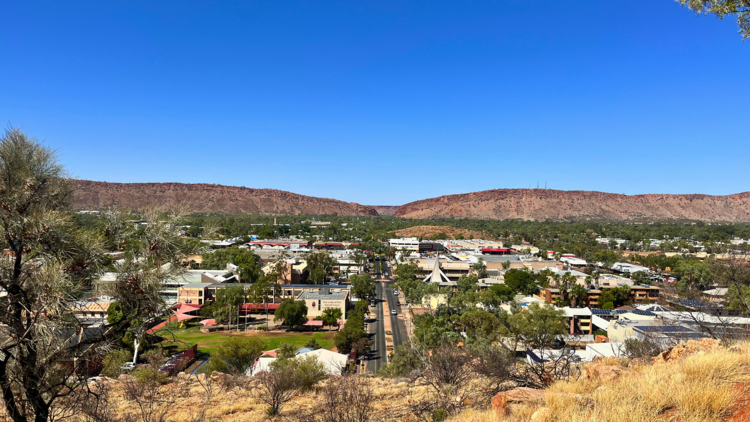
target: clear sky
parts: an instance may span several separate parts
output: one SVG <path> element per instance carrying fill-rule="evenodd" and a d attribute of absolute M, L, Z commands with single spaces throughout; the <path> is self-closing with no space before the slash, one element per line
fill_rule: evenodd
<path fill-rule="evenodd" d="M 0 6 L 0 119 L 57 148 L 64 165 L 78 178 L 116 182 L 201 182 L 283 190 L 375 205 L 394 205 L 440 195 L 489 189 L 540 186 L 569 190 L 596 190 L 620 193 L 694 193 L 727 194 L 750 190 L 750 41 L 742 43 L 735 21 L 696 16 L 672 0 L 612 1 L 329 1 L 89 1 L 4 1 Z"/>

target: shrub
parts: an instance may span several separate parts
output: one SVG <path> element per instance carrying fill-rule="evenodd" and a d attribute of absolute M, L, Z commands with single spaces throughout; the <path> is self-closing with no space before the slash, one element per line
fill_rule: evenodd
<path fill-rule="evenodd" d="M 129 350 L 121 349 L 111 351 L 106 355 L 103 361 L 103 369 L 101 374 L 107 377 L 116 378 L 123 373 L 121 367 L 126 363 L 132 361 L 132 354 Z"/>

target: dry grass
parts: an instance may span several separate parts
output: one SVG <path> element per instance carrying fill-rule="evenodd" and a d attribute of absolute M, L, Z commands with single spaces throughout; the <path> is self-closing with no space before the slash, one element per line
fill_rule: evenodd
<path fill-rule="evenodd" d="M 745 386 L 750 382 L 750 343 L 730 349 L 721 348 L 688 356 L 679 361 L 637 368 L 636 372 L 628 373 L 608 383 L 603 383 L 596 378 L 579 380 L 574 382 L 559 382 L 550 387 L 544 403 L 519 405 L 513 407 L 509 415 L 499 417 L 493 410 L 465 412 L 452 420 L 457 421 L 496 422 L 503 421 L 532 421 L 532 415 L 542 407 L 534 421 L 578 422 L 585 421 L 619 422 L 628 421 L 655 421 L 708 422 L 725 420 L 736 410 L 741 397 L 746 394 Z"/>

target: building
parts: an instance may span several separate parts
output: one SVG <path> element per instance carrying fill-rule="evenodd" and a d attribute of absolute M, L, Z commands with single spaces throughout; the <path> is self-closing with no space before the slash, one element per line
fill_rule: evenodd
<path fill-rule="evenodd" d="M 419 278 L 425 279 L 428 275 L 432 274 L 436 265 L 438 265 L 441 272 L 449 281 L 457 281 L 461 276 L 470 274 L 472 269 L 469 262 L 455 260 L 441 259 L 439 256 L 435 259 L 420 259 L 416 261 L 419 269 L 416 275 Z"/>
<path fill-rule="evenodd" d="M 295 359 L 302 358 L 314 358 L 324 365 L 330 375 L 342 375 L 345 371 L 348 365 L 349 360 L 348 356 L 325 349 L 320 349 L 314 350 L 307 348 L 299 348 L 295 354 Z M 246 372 L 246 376 L 254 376 L 262 372 L 269 371 L 273 362 L 277 359 L 276 354 L 276 349 L 264 352 L 262 357 L 258 358 L 255 362 Z"/>
<path fill-rule="evenodd" d="M 637 304 L 655 302 L 659 300 L 660 294 L 660 288 L 652 286 L 630 286 L 630 291 L 629 295 L 631 302 Z M 601 289 L 587 289 L 587 295 L 585 303 L 580 304 L 583 306 L 599 308 L 604 304 L 598 302 L 602 292 L 608 288 Z M 554 304 L 556 300 L 561 297 L 561 289 L 549 287 L 542 290 L 539 295 L 542 298 L 548 303 Z"/>
<path fill-rule="evenodd" d="M 419 251 L 419 246 L 420 242 L 418 238 L 414 237 L 409 238 L 389 239 L 389 246 L 393 248 L 401 249 L 405 249 L 411 251 Z"/>
<path fill-rule="evenodd" d="M 590 308 L 577 308 L 563 307 L 564 315 L 568 320 L 569 335 L 593 335 L 592 314 Z"/>
<path fill-rule="evenodd" d="M 216 283 L 188 283 L 178 287 L 177 292 L 177 304 L 184 304 L 203 305 L 207 300 L 207 288 Z"/>
<path fill-rule="evenodd" d="M 307 265 L 307 261 L 299 257 L 293 257 L 285 260 L 284 264 L 284 269 L 282 273 L 282 278 L 279 280 L 280 284 L 302 284 L 306 282 L 309 275 L 309 271 Z M 272 272 L 278 260 L 276 260 L 269 263 L 260 270 L 266 275 Z"/>
<path fill-rule="evenodd" d="M 650 268 L 642 266 L 628 263 L 617 262 L 613 264 L 611 270 L 622 273 L 629 273 L 631 274 L 637 272 L 643 272 L 650 273 Z"/>
<path fill-rule="evenodd" d="M 433 241 L 423 241 L 419 243 L 418 250 L 419 253 L 424 253 L 441 252 L 445 251 L 445 247 L 441 243 Z"/>
<path fill-rule="evenodd" d="M 297 299 L 305 301 L 308 311 L 307 315 L 310 320 L 322 315 L 325 310 L 331 308 L 336 309 L 340 309 L 342 314 L 342 319 L 345 315 L 350 301 L 348 289 L 336 288 L 310 288 L 301 293 Z"/>

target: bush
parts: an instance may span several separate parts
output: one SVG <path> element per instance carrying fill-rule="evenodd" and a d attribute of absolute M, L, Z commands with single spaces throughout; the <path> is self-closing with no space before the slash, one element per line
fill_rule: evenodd
<path fill-rule="evenodd" d="M 262 325 L 258 327 L 257 326 L 257 330 L 262 331 L 267 331 L 268 329 L 269 328 L 265 325 Z"/>
<path fill-rule="evenodd" d="M 208 364 L 207 372 L 218 371 L 233 374 L 242 374 L 249 368 L 262 353 L 265 348 L 265 343 L 260 337 L 230 337 L 219 346 L 216 352 L 212 353 L 211 357 Z"/>
<path fill-rule="evenodd" d="M 321 347 L 317 342 L 314 338 L 312 339 L 306 343 L 304 347 L 313 349 L 314 350 L 320 349 Z"/>
<path fill-rule="evenodd" d="M 629 358 L 633 359 L 638 358 L 649 358 L 657 356 L 661 353 L 663 348 L 656 343 L 648 339 L 627 339 L 624 341 L 625 351 L 625 355 Z"/>
<path fill-rule="evenodd" d="M 129 350 L 122 349 L 110 351 L 103 360 L 103 369 L 101 373 L 105 377 L 116 378 L 123 373 L 121 367 L 126 363 L 132 361 L 132 354 Z"/>

